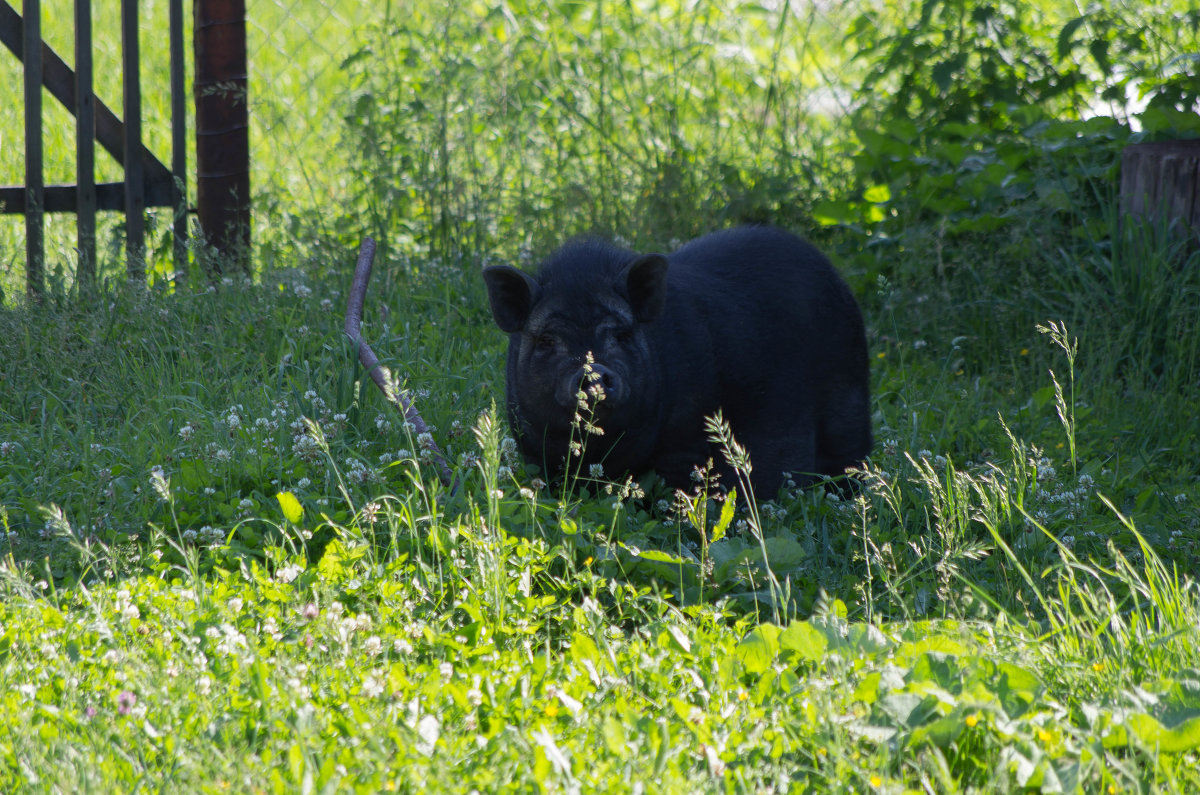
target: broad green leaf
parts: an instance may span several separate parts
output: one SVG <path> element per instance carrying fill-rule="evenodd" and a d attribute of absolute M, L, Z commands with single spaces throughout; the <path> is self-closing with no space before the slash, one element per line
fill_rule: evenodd
<path fill-rule="evenodd" d="M 962 715 L 954 715 L 941 718 L 914 729 L 908 739 L 909 746 L 919 746 L 924 743 L 929 742 L 941 749 L 946 750 L 957 740 L 965 727 Z"/>
<path fill-rule="evenodd" d="M 731 568 L 741 568 L 747 563 L 760 566 L 763 564 L 763 547 L 766 548 L 767 560 L 772 570 L 778 572 L 786 572 L 799 566 L 808 557 L 804 546 L 791 535 L 782 535 L 765 538 L 762 545 L 755 543 L 744 544 L 738 553 L 730 557 L 727 553 L 736 549 L 734 545 L 718 550 L 710 547 L 710 552 L 717 565 L 716 577 L 721 580 L 729 573 Z"/>
<path fill-rule="evenodd" d="M 924 654 L 930 652 L 936 652 L 955 655 L 965 655 L 968 651 L 967 647 L 957 640 L 938 634 L 930 634 L 917 640 L 904 643 L 899 646 L 896 652 L 896 656 L 901 659 L 914 661 Z"/>
<path fill-rule="evenodd" d="M 889 693 L 877 701 L 877 708 L 899 725 L 905 727 L 913 727 L 921 724 L 929 711 L 923 706 L 927 699 L 920 694 L 908 692 Z"/>
<path fill-rule="evenodd" d="M 815 662 L 821 660 L 828 645 L 828 641 L 825 635 L 806 621 L 798 621 L 794 620 L 784 629 L 779 638 L 781 648 L 789 650 L 802 659 Z"/>
<path fill-rule="evenodd" d="M 303 509 L 299 501 L 292 492 L 279 492 L 276 496 L 285 518 L 293 525 L 298 525 L 303 517 Z"/>
<path fill-rule="evenodd" d="M 869 654 L 873 655 L 892 647 L 893 643 L 884 635 L 880 629 L 872 624 L 856 624 L 849 625 L 844 641 L 842 645 L 856 652 Z"/>
<path fill-rule="evenodd" d="M 1087 21 L 1088 16 L 1080 16 L 1069 21 L 1061 30 L 1057 42 L 1057 54 L 1060 59 L 1067 57 L 1073 49 L 1075 45 L 1073 38 L 1074 33 L 1081 25 Z"/>
<path fill-rule="evenodd" d="M 812 209 L 812 217 L 818 223 L 824 226 L 852 223 L 857 218 L 857 214 L 850 203 L 843 201 L 822 200 Z"/>
<path fill-rule="evenodd" d="M 925 682 L 932 682 L 943 688 L 952 688 L 959 682 L 959 669 L 957 658 L 952 655 L 936 652 L 928 652 L 917 659 L 905 680 L 910 683 Z"/>
<path fill-rule="evenodd" d="M 626 744 L 626 732 L 624 724 L 610 713 L 604 717 L 602 728 L 602 735 L 605 745 L 612 754 L 622 757 L 627 753 Z"/>
<path fill-rule="evenodd" d="M 594 640 L 587 634 L 581 632 L 577 632 L 573 635 L 571 643 L 570 652 L 573 659 L 578 660 L 588 660 L 595 661 L 599 660 L 600 656 L 599 650 Z"/>
<path fill-rule="evenodd" d="M 778 655 L 780 646 L 779 639 L 781 632 L 780 627 L 770 624 L 763 624 L 753 630 L 740 642 L 735 651 L 735 655 L 743 664 L 748 672 L 755 674 L 761 674 L 768 670 Z"/>
<path fill-rule="evenodd" d="M 1200 748 L 1200 716 L 1191 718 L 1173 727 L 1166 727 L 1155 718 L 1146 714 L 1130 715 L 1127 722 L 1134 735 L 1146 746 L 1161 752 L 1172 753 L 1184 753 Z"/>
<path fill-rule="evenodd" d="M 862 679 L 855 688 L 852 698 L 855 701 L 860 701 L 866 704 L 871 704 L 875 703 L 878 697 L 880 684 L 882 680 L 882 674 L 877 671 L 869 674 Z"/>
<path fill-rule="evenodd" d="M 1037 676 L 1028 670 L 1010 662 L 1001 662 L 996 667 L 994 690 L 998 696 L 1007 714 L 1011 717 L 1016 717 L 1024 713 L 1030 705 L 1038 701 L 1043 690 L 1043 684 Z"/>
<path fill-rule="evenodd" d="M 876 203 L 884 203 L 890 201 L 891 197 L 891 191 L 887 184 L 873 186 L 866 189 L 864 193 L 864 198 L 867 202 Z"/>

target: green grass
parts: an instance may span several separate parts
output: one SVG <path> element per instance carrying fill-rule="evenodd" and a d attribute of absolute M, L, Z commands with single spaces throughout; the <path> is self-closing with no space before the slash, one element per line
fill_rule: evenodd
<path fill-rule="evenodd" d="M 418 401 L 464 481 L 451 497 L 375 389 L 363 384 L 339 332 L 346 275 L 265 274 L 260 285 L 195 294 L 116 296 L 100 304 L 5 312 L 2 491 L 7 535 L 0 631 L 5 699 L 4 789 L 296 790 L 307 786 L 369 791 L 563 788 L 756 791 L 779 784 L 824 790 L 991 789 L 1076 782 L 1084 791 L 1183 791 L 1195 786 L 1200 615 L 1192 572 L 1197 556 L 1195 481 L 1182 472 L 1145 481 L 1119 470 L 1104 417 L 1083 409 L 1113 400 L 1089 378 L 1083 344 L 1075 361 L 1033 329 L 997 375 L 967 375 L 968 342 L 875 343 L 879 443 L 860 499 L 841 501 L 803 492 L 725 518 L 701 498 L 683 512 L 598 487 L 594 498 L 536 490 L 510 458 L 492 407 L 502 366 L 502 337 L 488 326 L 482 292 L 469 274 L 390 261 L 368 299 L 367 335 L 391 363 L 402 363 Z M 872 311 L 873 329 L 897 313 L 888 302 Z M 764 551 L 784 596 L 767 588 Z M 1062 424 L 1048 365 L 1063 386 Z M 301 509 L 285 511 L 277 493 L 294 494 Z"/>
<path fill-rule="evenodd" d="M 710 7 L 690 16 L 668 3 L 642 15 L 603 4 L 379 9 L 369 25 L 351 25 L 356 6 L 303 3 L 289 19 L 274 4 L 255 11 L 257 221 L 254 280 L 131 289 L 116 279 L 98 296 L 70 296 L 69 227 L 58 245 L 59 281 L 41 306 L 21 305 L 19 228 L 0 234 L 9 267 L 0 324 L 0 792 L 154 791 L 1049 792 L 1187 792 L 1200 788 L 1200 479 L 1200 393 L 1200 258 L 1156 225 L 1120 226 L 1105 187 L 1126 129 L 1115 123 L 984 135 L 930 153 L 900 138 L 857 146 L 846 121 L 800 101 L 840 72 L 831 32 L 855 14 L 851 5 L 786 19 L 747 6 L 748 29 Z M 608 229 L 647 247 L 740 220 L 773 220 L 821 240 L 859 294 L 870 334 L 876 446 L 857 494 L 839 498 L 820 490 L 724 500 L 713 489 L 675 496 L 659 485 L 586 480 L 576 492 L 534 480 L 516 460 L 502 420 L 504 336 L 492 327 L 477 269 L 486 262 L 526 260 L 572 232 Z M 428 453 L 362 373 L 341 333 L 356 245 L 364 233 L 382 239 L 363 334 L 404 381 L 457 474 L 454 493 L 439 481 Z M 1021 162 L 1007 181 L 951 163 L 971 146 L 980 162 Z M 975 205 L 932 213 L 926 201 L 939 193 L 977 197 Z M 314 77 L 301 82 L 279 50 L 291 50 Z M 69 164 L 68 138 L 47 145 Z"/>

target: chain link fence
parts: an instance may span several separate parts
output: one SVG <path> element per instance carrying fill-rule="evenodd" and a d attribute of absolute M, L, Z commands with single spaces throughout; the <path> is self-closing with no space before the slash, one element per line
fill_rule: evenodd
<path fill-rule="evenodd" d="M 249 61 L 252 189 L 258 222 L 294 229 L 299 217 L 321 217 L 327 209 L 345 202 L 352 169 L 342 116 L 350 79 L 341 65 L 366 43 L 365 32 L 379 16 L 380 5 L 370 0 L 268 0 L 247 5 L 247 48 Z"/>
<path fill-rule="evenodd" d="M 701 224 L 759 219 L 788 210 L 768 195 L 790 181 L 799 186 L 845 96 L 844 77 L 828 56 L 839 46 L 829 33 L 846 27 L 859 7 L 848 1 L 666 4 L 565 3 L 557 0 L 481 3 L 351 0 L 263 0 L 246 5 L 256 265 L 268 267 L 303 258 L 298 243 L 308 238 L 350 240 L 364 231 L 446 250 L 456 244 L 491 250 L 502 239 L 524 248 L 576 231 L 621 231 L 645 218 L 687 214 L 707 200 Z M 143 130 L 147 147 L 166 160 L 170 149 L 165 0 L 141 0 Z M 94 0 L 96 94 L 121 116 L 119 0 Z M 46 102 L 47 182 L 71 182 L 74 168 L 73 120 L 64 108 Z M 10 295 L 21 293 L 23 236 L 19 216 L 7 216 L 0 231 L 0 287 Z M 73 267 L 73 216 L 47 217 L 48 273 L 69 286 Z M 21 113 L 0 109 L 0 184 L 23 181 Z M 43 24 L 47 41 L 70 62 L 74 44 L 70 15 L 48 3 Z M 101 272 L 120 272 L 122 226 L 116 217 L 100 218 Z M 148 229 L 151 259 L 170 250 L 167 219 L 152 212 Z M 120 168 L 102 153 L 97 160 L 97 180 L 121 180 Z M 20 63 L 3 57 L 0 79 L 19 85 Z M 189 168 L 194 170 L 194 123 L 189 119 Z M 715 207 L 739 202 L 731 217 L 718 218 Z M 191 7 L 185 8 L 185 42 L 192 42 Z M 649 229 L 660 238 L 686 229 Z"/>
<path fill-rule="evenodd" d="M 521 3 L 398 2 L 382 4 L 353 0 L 273 0 L 248 9 L 256 214 L 273 228 L 294 229 L 315 220 L 322 236 L 351 237 L 356 225 L 447 257 L 457 250 L 502 251 L 506 256 L 576 232 L 600 232 L 658 241 L 740 221 L 796 221 L 811 203 L 811 171 L 828 171 L 828 140 L 848 101 L 846 66 L 836 37 L 862 9 L 846 0 L 620 4 L 533 0 Z"/>

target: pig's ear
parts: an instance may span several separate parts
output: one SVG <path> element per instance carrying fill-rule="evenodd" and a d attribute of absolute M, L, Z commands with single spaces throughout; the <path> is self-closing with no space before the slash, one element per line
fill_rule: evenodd
<path fill-rule="evenodd" d="M 666 293 L 666 277 L 668 269 L 668 259 L 660 254 L 649 254 L 638 258 L 628 265 L 623 272 L 625 291 L 636 319 L 640 322 L 650 322 L 658 317 L 663 307 Z"/>
<path fill-rule="evenodd" d="M 490 305 L 496 325 L 502 330 L 508 333 L 520 332 L 525 326 L 531 309 L 538 296 L 540 289 L 536 281 L 525 273 L 510 266 L 498 265 L 484 268 L 482 274 L 486 284 Z"/>

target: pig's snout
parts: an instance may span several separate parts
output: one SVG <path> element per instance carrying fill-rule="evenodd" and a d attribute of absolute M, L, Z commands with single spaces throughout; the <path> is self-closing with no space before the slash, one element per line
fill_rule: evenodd
<path fill-rule="evenodd" d="M 575 407 L 584 401 L 597 410 L 611 408 L 625 399 L 628 389 L 625 381 L 617 372 L 602 364 L 590 363 L 579 368 L 567 379 L 558 395 L 559 402 L 566 406 Z M 584 397 L 579 397 L 582 392 Z"/>

